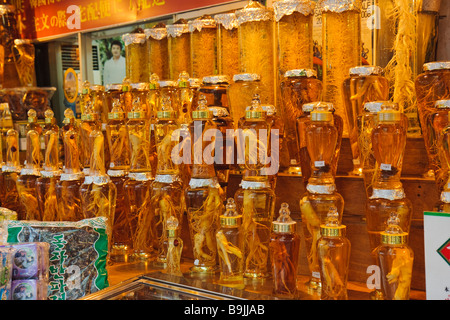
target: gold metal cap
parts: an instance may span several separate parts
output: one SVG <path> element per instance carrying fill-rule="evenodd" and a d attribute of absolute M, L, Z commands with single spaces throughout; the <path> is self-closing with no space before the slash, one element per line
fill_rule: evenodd
<path fill-rule="evenodd" d="M 245 113 L 245 117 L 246 119 L 261 120 L 265 120 L 267 116 L 267 112 L 263 110 L 247 110 Z"/>
<path fill-rule="evenodd" d="M 449 109 L 450 107 L 450 100 L 437 100 L 434 105 L 435 108 L 442 109 Z"/>
<path fill-rule="evenodd" d="M 192 118 L 198 120 L 203 119 L 208 120 L 206 119 L 211 119 L 213 116 L 212 112 L 209 110 L 194 110 L 192 113 Z"/>
<path fill-rule="evenodd" d="M 289 207 L 287 203 L 282 203 L 279 212 L 279 216 L 276 221 L 272 221 L 272 231 L 276 233 L 294 233 L 296 230 L 297 223 L 291 218 L 290 213 Z"/>
<path fill-rule="evenodd" d="M 333 121 L 333 116 L 332 112 L 328 111 L 321 111 L 315 110 L 311 112 L 311 120 L 313 121 L 328 122 Z"/>
<path fill-rule="evenodd" d="M 220 218 L 220 225 L 224 227 L 239 227 L 242 223 L 242 215 L 234 216 L 229 216 L 221 215 Z"/>
<path fill-rule="evenodd" d="M 157 114 L 157 118 L 160 119 L 176 119 L 177 117 L 177 112 L 173 110 L 166 110 L 164 111 L 158 111 Z"/>
<path fill-rule="evenodd" d="M 397 122 L 402 120 L 402 114 L 400 111 L 392 110 L 382 110 L 377 114 L 378 116 L 378 121 L 383 122 Z"/>
<path fill-rule="evenodd" d="M 343 236 L 345 233 L 346 227 L 345 225 L 333 226 L 321 225 L 320 230 L 322 236 L 329 237 L 336 237 Z"/>
<path fill-rule="evenodd" d="M 391 234 L 384 232 L 382 232 L 381 235 L 381 243 L 383 244 L 396 245 L 406 244 L 408 241 L 408 233 L 406 232 L 404 232 L 400 234 Z"/>
<path fill-rule="evenodd" d="M 128 112 L 127 115 L 129 119 L 145 119 L 146 117 L 146 113 L 143 111 L 135 111 L 131 112 Z"/>

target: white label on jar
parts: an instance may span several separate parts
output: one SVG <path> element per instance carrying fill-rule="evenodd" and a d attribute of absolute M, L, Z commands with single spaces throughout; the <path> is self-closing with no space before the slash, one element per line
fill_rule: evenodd
<path fill-rule="evenodd" d="M 312 272 L 312 276 L 315 278 L 319 278 L 320 280 L 320 272 Z"/>
<path fill-rule="evenodd" d="M 315 161 L 314 163 L 315 167 L 324 167 L 325 165 L 325 161 Z"/>
<path fill-rule="evenodd" d="M 384 163 L 380 164 L 380 169 L 382 170 L 386 170 L 390 171 L 391 169 L 391 164 L 382 164 Z"/>

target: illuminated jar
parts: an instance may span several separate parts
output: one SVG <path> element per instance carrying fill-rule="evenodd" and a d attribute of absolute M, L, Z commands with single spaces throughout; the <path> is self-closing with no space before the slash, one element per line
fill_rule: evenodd
<path fill-rule="evenodd" d="M 227 93 L 230 114 L 233 120 L 236 130 L 238 127 L 239 120 L 245 117 L 245 112 L 247 107 L 251 105 L 251 102 L 255 93 L 259 93 L 260 81 L 260 76 L 257 74 L 247 73 L 242 74 L 233 74 L 233 81 L 229 85 Z"/>
<path fill-rule="evenodd" d="M 109 111 L 106 103 L 105 94 L 105 87 L 101 85 L 91 85 L 90 87 L 89 94 L 93 109 L 94 112 L 98 113 L 100 120 L 102 124 L 107 122 L 108 112 Z"/>
<path fill-rule="evenodd" d="M 249 1 L 248 5 L 235 13 L 238 21 L 238 33 L 240 57 L 240 73 L 255 73 L 261 75 L 261 102 L 264 104 L 271 104 L 276 105 L 276 72 L 275 67 L 276 63 L 275 54 L 274 15 L 272 10 L 255 1 Z"/>
<path fill-rule="evenodd" d="M 322 46 L 323 50 L 322 54 L 323 66 L 323 101 L 332 102 L 336 109 L 336 113 L 344 119 L 344 136 L 348 136 L 349 130 L 346 116 L 342 84 L 348 75 L 348 70 L 353 67 L 361 65 L 361 23 L 360 0 L 323 0 L 319 2 L 318 7 L 322 14 Z"/>
<path fill-rule="evenodd" d="M 242 226 L 244 234 L 244 277 L 251 278 L 265 278 L 269 276 L 271 268 L 268 248 L 270 243 L 271 227 L 274 215 L 275 199 L 275 193 L 268 180 L 258 181 L 243 180 L 234 197 L 238 210 L 243 216 Z"/>
<path fill-rule="evenodd" d="M 37 178 L 40 177 L 40 173 L 42 160 L 41 147 L 41 142 L 42 128 L 37 121 L 36 113 L 32 108 L 28 112 L 28 123 L 26 128 L 27 132 L 26 137 L 26 161 L 23 168 L 21 170 L 16 183 L 17 189 L 22 206 L 25 208 L 25 220 L 42 220 L 42 213 L 39 208 L 37 196 L 36 185 Z"/>
<path fill-rule="evenodd" d="M 177 81 L 167 80 L 162 80 L 158 82 L 159 86 L 159 109 L 156 109 L 155 115 L 157 115 L 157 112 L 161 110 L 163 101 L 168 99 L 169 101 L 170 99 L 171 108 L 178 113 L 180 105 L 178 100 L 177 89 L 178 86 Z M 179 75 L 177 75 L 176 78 L 177 80 Z M 157 116 L 155 120 L 156 122 L 157 118 Z"/>
<path fill-rule="evenodd" d="M 290 160 L 289 162 L 291 167 L 295 168 L 300 166 L 300 151 L 297 132 L 297 120 L 303 113 L 302 108 L 304 104 L 321 100 L 322 86 L 321 81 L 317 77 L 317 73 L 312 69 L 289 69 L 284 74 L 284 76 L 280 84 L 281 96 L 281 113 L 285 128 L 285 138 L 288 149 Z"/>
<path fill-rule="evenodd" d="M 58 217 L 58 205 L 56 188 L 61 172 L 59 154 L 59 128 L 56 124 L 56 120 L 53 115 L 53 111 L 49 108 L 45 113 L 45 125 L 43 129 L 44 145 L 45 143 L 44 154 L 44 161 L 40 175 L 36 182 L 36 188 L 39 208 L 42 213 L 42 221 L 56 221 Z"/>
<path fill-rule="evenodd" d="M 320 225 L 325 223 L 328 211 L 330 207 L 335 207 L 339 215 L 339 222 L 341 221 L 344 207 L 344 199 L 336 190 L 335 180 L 332 169 L 332 164 L 336 156 L 335 150 L 339 147 L 339 130 L 334 124 L 332 112 L 327 110 L 313 110 L 311 113 L 311 118 L 305 130 L 305 139 L 310 161 L 311 170 L 312 174 L 308 181 L 305 192 L 300 199 L 300 206 L 302 221 L 302 226 L 304 234 L 307 251 L 307 257 L 310 276 L 308 287 L 314 290 L 319 289 L 321 285 L 320 268 L 318 257 L 317 244 L 320 237 Z"/>
<path fill-rule="evenodd" d="M 4 65 L 1 72 L 2 74 L 2 82 L 3 88 L 9 88 L 21 86 L 19 78 L 14 61 L 14 55 L 13 48 L 15 39 L 21 39 L 16 16 L 16 8 L 14 5 L 4 4 L 0 6 L 0 17 L 1 15 L 0 31 L 3 35 L 0 44 L 3 48 Z"/>
<path fill-rule="evenodd" d="M 188 22 L 188 26 L 190 34 L 190 60 L 191 64 L 190 73 L 194 78 L 202 78 L 206 76 L 216 74 L 217 70 L 216 47 L 217 29 L 215 20 L 210 15 L 205 15 L 194 20 Z"/>
<path fill-rule="evenodd" d="M 168 41 L 166 25 L 163 23 L 159 23 L 151 28 L 144 30 L 147 38 L 148 66 L 148 75 L 156 74 L 160 79 L 169 79 L 169 60 Z"/>
<path fill-rule="evenodd" d="M 417 103 L 417 109 L 428 158 L 428 166 L 429 174 L 433 174 L 435 170 L 439 170 L 439 162 L 436 156 L 433 133 L 429 131 L 427 124 L 427 118 L 430 113 L 435 111 L 434 105 L 436 101 L 450 98 L 450 61 L 443 61 L 441 62 L 431 62 L 423 64 L 423 72 L 416 77 L 415 82 L 415 88 Z"/>
<path fill-rule="evenodd" d="M 372 250 L 376 248 L 379 243 L 380 237 L 380 233 L 385 230 L 386 223 L 391 213 L 395 212 L 400 222 L 400 226 L 405 232 L 409 232 L 413 210 L 411 201 L 406 196 L 400 179 L 406 142 L 407 123 L 401 112 L 393 110 L 384 110 L 377 113 L 377 125 L 372 132 L 372 147 L 376 161 L 372 194 L 366 203 L 366 220 L 370 243 Z"/>
<path fill-rule="evenodd" d="M 108 111 L 108 113 L 111 112 L 113 106 L 113 102 L 116 98 L 117 99 L 121 100 L 122 92 L 122 84 L 106 84 L 105 89 L 105 98 Z"/>
<path fill-rule="evenodd" d="M 169 79 L 177 79 L 179 74 L 184 71 L 191 73 L 190 50 L 190 35 L 189 31 L 188 22 L 183 19 L 179 19 L 174 24 L 166 26 L 167 32 L 168 41 L 169 63 Z"/>
<path fill-rule="evenodd" d="M 219 216 L 222 212 L 223 208 L 223 204 L 221 196 L 222 191 L 218 182 L 212 160 L 214 155 L 210 149 L 208 155 L 208 149 L 211 142 L 204 138 L 209 134 L 208 130 L 215 130 L 215 125 L 212 119 L 212 113 L 207 108 L 206 101 L 204 98 L 199 100 L 199 105 L 192 113 L 193 121 L 190 126 L 191 145 L 192 155 L 192 172 L 188 187 L 185 192 L 186 206 L 188 223 L 193 250 L 194 265 L 190 268 L 192 272 L 209 273 L 214 272 L 217 267 L 217 259 L 216 233 L 219 226 Z"/>
<path fill-rule="evenodd" d="M 353 171 L 349 173 L 352 175 L 361 175 L 362 171 L 361 159 L 359 158 L 358 141 L 357 118 L 362 112 L 363 107 L 366 102 L 389 100 L 389 83 L 386 77 L 383 76 L 383 68 L 375 66 L 359 66 L 350 68 L 349 77 L 344 80 L 343 87 L 343 92 L 345 108 L 345 113 L 347 120 L 349 137 L 351 148 L 353 164 Z"/>
<path fill-rule="evenodd" d="M 289 70 L 298 69 L 313 69 L 313 21 L 315 2 L 308 0 L 282 0 L 273 2 L 276 25 L 278 56 L 278 70 L 280 78 Z"/>
<path fill-rule="evenodd" d="M 150 120 L 149 115 L 152 112 L 151 107 L 149 104 L 149 94 L 150 88 L 149 90 L 150 85 L 149 82 L 141 82 L 137 83 L 131 83 L 130 86 L 131 100 L 134 101 L 138 98 L 142 109 L 145 113 L 147 120 Z"/>
<path fill-rule="evenodd" d="M 220 274 L 219 283 L 226 286 L 242 288 L 245 286 L 243 273 L 244 261 L 244 257 L 243 253 L 244 249 L 244 242 L 242 224 L 242 215 L 237 212 L 235 202 L 233 198 L 228 198 L 225 208 L 225 212 L 220 217 L 220 227 L 216 234 L 217 250 L 218 254 Z"/>
<path fill-rule="evenodd" d="M 181 226 L 178 220 L 175 216 L 170 216 L 167 220 L 167 229 L 166 233 L 167 241 L 167 259 L 165 267 L 167 274 L 178 276 L 182 276 L 181 265 L 181 261 L 183 248 L 184 244 L 180 234 L 181 232 Z"/>
<path fill-rule="evenodd" d="M 33 43 L 28 39 L 14 39 L 14 44 L 12 50 L 15 64 L 18 76 L 19 76 L 20 84 L 23 87 L 36 87 L 35 58 L 35 48 Z"/>
<path fill-rule="evenodd" d="M 159 111 L 160 97 L 160 91 L 159 78 L 156 74 L 152 74 L 150 77 L 149 86 L 148 99 L 148 112 L 149 112 L 148 116 L 147 116 L 150 121 L 151 125 L 152 124 L 156 121 L 156 113 L 158 109 Z"/>
<path fill-rule="evenodd" d="M 148 61 L 148 55 L 146 41 L 146 36 L 143 30 L 138 29 L 131 33 L 128 33 L 122 36 L 125 45 L 126 63 L 126 77 L 129 78 L 132 83 L 143 82 L 148 81 L 149 77 L 148 68 L 142 66 L 147 66 Z"/>
<path fill-rule="evenodd" d="M 336 208 L 332 207 L 327 215 L 326 222 L 320 226 L 321 233 L 321 237 L 318 242 L 317 247 L 319 258 L 321 282 L 322 286 L 321 291 L 321 300 L 348 300 L 347 284 L 349 269 L 351 245 L 350 241 L 346 237 L 346 226 L 340 223 L 339 215 Z"/>
<path fill-rule="evenodd" d="M 229 106 L 227 94 L 227 90 L 229 86 L 229 78 L 224 75 L 210 75 L 202 78 L 202 83 L 199 89 L 199 94 L 203 94 L 206 98 L 208 106 L 213 107 L 225 107 L 229 112 Z"/>
<path fill-rule="evenodd" d="M 287 203 L 282 203 L 278 219 L 272 222 L 272 231 L 269 248 L 272 267 L 273 285 L 273 295 L 294 298 L 297 292 L 297 275 L 300 246 L 300 236 L 297 234 L 296 229 L 297 223 L 291 218 L 289 209 Z"/>
<path fill-rule="evenodd" d="M 214 19 L 217 24 L 217 64 L 218 74 L 222 74 L 227 76 L 231 79 L 233 75 L 238 74 L 240 69 L 239 64 L 239 49 L 237 21 L 235 13 L 215 14 Z"/>
<path fill-rule="evenodd" d="M 101 129 L 100 117 L 98 113 L 94 111 L 92 101 L 87 101 L 85 111 L 81 116 L 80 131 L 80 143 L 79 147 L 81 147 L 81 163 L 84 171 L 87 175 L 90 164 L 90 159 L 92 152 L 89 140 L 90 133 L 96 129 Z"/>
<path fill-rule="evenodd" d="M 399 218 L 395 214 L 391 214 L 386 224 L 387 226 L 381 233 L 380 243 L 374 251 L 378 266 L 380 267 L 381 291 L 383 300 L 409 300 L 414 257 L 414 252 L 408 245 L 408 233 L 401 228 Z"/>
<path fill-rule="evenodd" d="M 191 86 L 189 75 L 187 72 L 182 72 L 179 76 L 177 83 L 177 88 L 175 89 L 176 93 L 176 98 L 179 104 L 180 108 L 178 114 L 179 119 L 179 123 L 190 124 L 192 120 L 193 101 L 194 97 L 194 91 L 196 91 L 196 88 Z"/>

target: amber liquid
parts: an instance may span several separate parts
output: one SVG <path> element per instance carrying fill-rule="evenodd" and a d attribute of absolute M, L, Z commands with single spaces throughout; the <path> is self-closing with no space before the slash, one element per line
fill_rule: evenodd
<path fill-rule="evenodd" d="M 168 37 L 169 43 L 169 49 L 168 53 L 169 57 L 169 61 L 170 79 L 178 79 L 179 74 L 184 71 L 186 71 L 190 74 L 192 73 L 190 63 L 190 33 L 184 33 L 177 37 Z"/>
<path fill-rule="evenodd" d="M 3 179 L 3 183 L 0 190 L 1 190 L 3 196 L 2 201 L 2 206 L 17 212 L 18 220 L 23 220 L 26 218 L 26 214 L 25 209 L 19 199 L 19 196 L 16 185 L 16 182 L 18 178 L 18 173 L 12 172 L 2 172 Z"/>
<path fill-rule="evenodd" d="M 225 253 L 223 253 L 221 247 L 222 243 L 219 243 L 220 239 L 221 238 L 217 238 L 219 258 L 220 276 L 219 283 L 228 286 L 243 286 L 244 282 L 243 272 L 244 262 L 243 250 L 244 240 L 242 230 L 238 227 L 230 228 L 222 227 L 221 231 L 229 245 L 233 246 L 236 252 L 231 252 L 227 251 L 226 255 L 226 259 L 224 259 Z"/>
<path fill-rule="evenodd" d="M 17 182 L 17 193 L 18 191 L 20 201 L 25 209 L 25 220 L 42 220 L 42 214 L 39 208 L 36 187 L 37 176 L 27 175 L 19 175 Z"/>
<path fill-rule="evenodd" d="M 207 27 L 203 27 L 201 31 L 195 30 L 191 33 L 190 39 L 191 43 L 190 42 L 191 58 L 190 56 L 191 64 L 191 69 L 192 77 L 201 79 L 206 76 L 214 75 L 217 69 L 216 62 L 216 42 L 217 32 L 216 28 Z"/>
<path fill-rule="evenodd" d="M 36 182 L 36 186 L 37 196 L 39 207 L 40 212 L 42 212 L 42 221 L 57 221 L 58 217 L 58 204 L 56 188 L 59 179 L 56 177 L 39 177 Z"/>
<path fill-rule="evenodd" d="M 240 119 L 245 118 L 245 111 L 248 106 L 250 106 L 254 95 L 259 86 L 259 81 L 238 81 L 230 84 L 228 88 L 228 92 L 227 94 L 228 98 L 230 115 L 233 120 L 234 128 L 237 129 Z"/>
<path fill-rule="evenodd" d="M 77 221 L 83 219 L 82 209 L 81 208 L 80 187 L 82 183 L 82 179 L 78 180 L 66 181 L 60 181 L 57 185 L 57 192 L 58 202 L 59 208 L 58 221 Z"/>

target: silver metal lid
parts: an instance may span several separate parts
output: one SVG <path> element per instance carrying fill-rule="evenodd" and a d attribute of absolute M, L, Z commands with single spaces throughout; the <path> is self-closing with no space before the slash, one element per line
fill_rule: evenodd
<path fill-rule="evenodd" d="M 384 104 L 389 101 L 371 101 L 373 102 L 368 102 L 364 103 L 363 108 L 364 111 L 371 113 L 376 113 L 380 111 L 383 104 Z"/>
<path fill-rule="evenodd" d="M 189 32 L 199 31 L 200 32 L 204 27 L 211 28 L 215 28 L 216 26 L 216 22 L 213 18 L 209 17 L 201 17 L 194 20 L 188 21 L 188 26 Z"/>
<path fill-rule="evenodd" d="M 144 32 L 147 38 L 151 38 L 157 40 L 161 40 L 167 37 L 168 31 L 167 33 L 167 28 L 148 28 L 150 29 L 145 29 Z"/>
<path fill-rule="evenodd" d="M 361 0 L 319 0 L 318 4 L 318 8 L 319 8 L 321 12 L 335 12 L 339 13 L 341 12 L 353 10 L 356 11 L 360 11 L 361 9 Z"/>
<path fill-rule="evenodd" d="M 214 75 L 212 76 L 207 76 L 203 77 L 202 82 L 205 84 L 213 84 L 224 83 L 228 84 L 229 82 L 229 77 L 225 75 Z"/>
<path fill-rule="evenodd" d="M 383 72 L 383 68 L 382 68 L 378 66 L 359 66 L 351 68 L 350 67 L 349 73 L 351 76 L 354 75 L 364 76 L 375 75 L 381 75 Z"/>
<path fill-rule="evenodd" d="M 122 40 L 124 41 L 126 47 L 127 46 L 131 44 L 144 44 L 146 40 L 146 35 L 143 33 L 127 33 L 122 36 Z"/>
<path fill-rule="evenodd" d="M 238 27 L 238 24 L 237 19 L 235 13 L 227 13 L 223 14 L 218 14 L 214 16 L 214 21 L 215 19 L 216 23 L 222 25 L 225 29 L 230 30 L 231 30 Z"/>
<path fill-rule="evenodd" d="M 242 74 L 237 74 L 233 75 L 233 80 L 234 82 L 241 81 L 259 81 L 261 78 L 259 74 L 253 73 L 240 73 Z"/>
<path fill-rule="evenodd" d="M 317 73 L 316 70 L 312 69 L 293 69 L 285 72 L 284 77 L 309 77 L 317 77 Z"/>
<path fill-rule="evenodd" d="M 276 21 L 279 21 L 282 17 L 286 15 L 290 15 L 295 12 L 298 12 L 306 16 L 314 14 L 315 2 L 310 0 L 281 0 L 273 2 L 274 13 Z"/>
<path fill-rule="evenodd" d="M 185 33 L 187 33 L 189 32 L 189 28 L 188 24 L 174 24 L 172 25 L 168 25 L 166 26 L 167 34 L 168 37 L 172 37 L 173 38 L 178 37 Z"/>
<path fill-rule="evenodd" d="M 236 14 L 238 25 L 240 25 L 246 22 L 257 21 L 268 21 L 274 18 L 274 14 L 272 9 L 268 8 L 256 1 L 250 0 L 248 5 L 243 8 L 243 9 L 236 11 L 235 15 Z"/>
<path fill-rule="evenodd" d="M 212 106 L 207 108 L 209 109 L 207 110 L 211 111 L 214 117 L 225 117 L 229 116 L 229 112 L 228 112 L 227 108 L 224 107 Z"/>
<path fill-rule="evenodd" d="M 424 64 L 423 67 L 423 71 L 429 71 L 446 69 L 450 69 L 450 61 L 436 61 L 434 62 L 429 62 Z"/>

